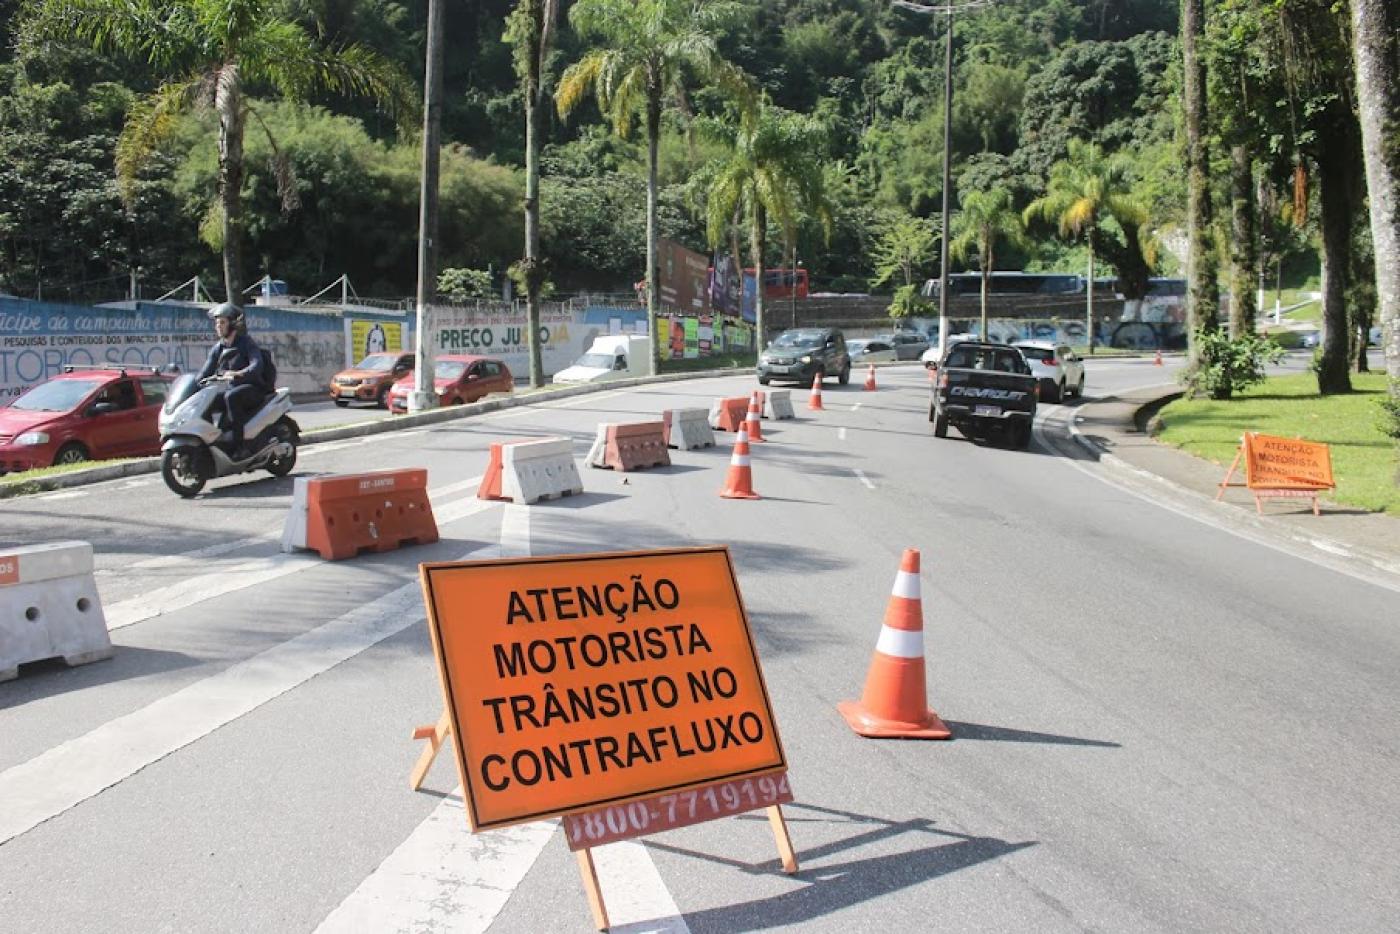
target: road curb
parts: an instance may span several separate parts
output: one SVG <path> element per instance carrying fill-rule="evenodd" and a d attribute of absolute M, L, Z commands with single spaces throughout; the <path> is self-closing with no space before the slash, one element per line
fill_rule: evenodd
<path fill-rule="evenodd" d="M 752 373 L 752 366 L 629 378 L 593 384 L 548 386 L 534 392 L 462 405 L 325 429 L 307 431 L 302 434 L 302 446 L 324 443 L 447 422 L 539 402 L 634 386 Z M 69 472 L 19 481 L 0 481 L 0 500 L 59 490 L 158 472 L 160 468 L 160 457 L 147 457 L 126 460 Z"/>
<path fill-rule="evenodd" d="M 1216 500 L 1160 474 L 1138 467 L 1097 444 L 1081 432 L 1072 416 L 1067 423 L 1071 436 L 1078 445 L 1112 469 L 1157 483 L 1207 509 L 1214 509 L 1258 533 L 1316 550 L 1332 556 L 1352 559 L 1383 573 L 1400 577 L 1400 562 L 1395 556 L 1325 536 L 1301 533 L 1269 517 L 1253 514 L 1235 504 Z M 1182 390 L 1163 387 L 1163 393 L 1137 405 L 1133 411 L 1134 423 L 1143 410 L 1160 406 L 1174 396 L 1182 396 Z M 1120 397 L 1111 397 L 1079 407 L 1086 411 L 1096 405 L 1111 401 L 1122 402 Z M 1185 451 L 1182 456 L 1195 457 Z"/>

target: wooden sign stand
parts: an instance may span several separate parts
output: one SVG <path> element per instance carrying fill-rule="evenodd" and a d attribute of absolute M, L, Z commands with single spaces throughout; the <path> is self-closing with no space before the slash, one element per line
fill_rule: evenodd
<path fill-rule="evenodd" d="M 415 791 L 419 790 L 440 749 L 451 733 L 451 718 L 445 709 L 436 725 L 421 726 L 414 729 L 411 736 L 415 740 L 427 740 L 428 744 L 423 750 L 410 775 L 410 788 Z"/>
<path fill-rule="evenodd" d="M 411 790 L 419 790 L 440 749 L 452 733 L 451 718 L 445 710 L 436 724 L 420 726 L 413 730 L 412 739 L 426 740 L 428 744 L 422 751 L 410 775 Z M 605 903 L 590 846 L 575 851 L 582 883 L 596 928 L 602 932 L 610 927 Z M 794 875 L 799 869 L 797 855 L 780 805 L 774 804 L 763 809 L 773 832 L 783 872 Z"/>
<path fill-rule="evenodd" d="M 597 931 L 605 931 L 610 926 L 604 899 L 590 848 L 586 847 L 575 852 L 584 888 Z M 789 874 L 797 873 L 799 867 L 796 855 L 780 805 L 773 805 L 765 808 L 776 842 L 783 871 Z"/>

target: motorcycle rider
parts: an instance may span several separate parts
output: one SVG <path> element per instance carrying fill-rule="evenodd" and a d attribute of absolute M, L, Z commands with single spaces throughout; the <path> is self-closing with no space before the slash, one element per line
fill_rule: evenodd
<path fill-rule="evenodd" d="M 247 457 L 243 434 L 244 426 L 249 418 L 259 410 L 269 394 L 266 376 L 265 356 L 248 334 L 244 314 L 237 306 L 227 302 L 214 307 L 209 313 L 218 336 L 199 375 L 200 381 L 225 372 L 231 376 L 232 387 L 223 396 L 229 421 L 227 428 L 230 433 L 235 461 Z"/>

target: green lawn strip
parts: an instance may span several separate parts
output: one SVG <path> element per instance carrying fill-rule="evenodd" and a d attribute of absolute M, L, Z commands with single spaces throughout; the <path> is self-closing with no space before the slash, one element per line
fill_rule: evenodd
<path fill-rule="evenodd" d="M 1315 378 L 1311 373 L 1273 377 L 1230 401 L 1177 400 L 1160 411 L 1164 429 L 1157 439 L 1221 465 L 1223 470 L 1232 460 L 1243 432 L 1250 431 L 1329 444 L 1337 489 L 1327 497 L 1342 504 L 1400 515 L 1400 491 L 1394 483 L 1397 466 L 1396 446 L 1378 428 L 1378 403 L 1385 391 L 1384 373 L 1352 374 L 1353 394 L 1322 397 L 1317 394 Z"/>
<path fill-rule="evenodd" d="M 31 482 L 52 476 L 70 473 L 81 470 L 116 465 L 132 460 L 132 457 L 108 460 L 89 460 L 71 464 L 57 465 L 0 475 L 0 485 L 7 487 L 27 487 Z"/>

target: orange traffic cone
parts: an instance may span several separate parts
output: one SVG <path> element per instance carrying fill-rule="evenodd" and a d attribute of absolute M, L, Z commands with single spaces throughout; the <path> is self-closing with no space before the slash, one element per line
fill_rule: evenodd
<path fill-rule="evenodd" d="M 759 394 L 756 390 L 751 397 L 745 422 L 745 426 L 748 437 L 751 442 L 759 443 L 767 440 L 762 436 L 761 419 L 761 404 L 759 400 Z"/>
<path fill-rule="evenodd" d="M 877 391 L 875 372 L 875 368 L 872 362 L 869 366 L 868 374 L 865 381 L 864 388 L 865 391 Z"/>
<path fill-rule="evenodd" d="M 921 594 L 919 581 L 920 555 L 916 549 L 905 549 L 860 701 L 842 701 L 837 708 L 856 733 L 866 737 L 948 739 L 952 733 L 935 712 L 928 708 L 926 698 Z"/>
<path fill-rule="evenodd" d="M 822 375 L 819 371 L 814 377 L 811 394 L 809 402 L 809 410 L 819 411 L 824 409 L 822 402 L 821 390 L 822 382 Z"/>
<path fill-rule="evenodd" d="M 1163 361 L 1161 351 L 1159 348 L 1156 352 L 1154 360 L 1154 366 L 1163 366 Z"/>
<path fill-rule="evenodd" d="M 722 498 L 757 499 L 762 498 L 753 490 L 749 445 L 747 432 L 742 426 L 737 434 L 729 469 L 724 486 L 720 494 Z"/>

